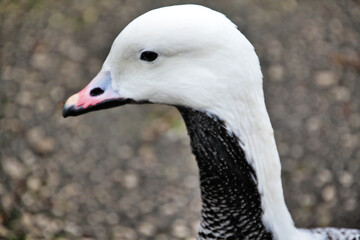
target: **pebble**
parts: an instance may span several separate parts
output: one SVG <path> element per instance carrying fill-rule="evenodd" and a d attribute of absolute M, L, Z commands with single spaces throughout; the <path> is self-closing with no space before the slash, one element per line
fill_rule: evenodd
<path fill-rule="evenodd" d="M 284 70 L 282 66 L 283 65 L 278 64 L 274 64 L 268 68 L 268 73 L 270 77 L 271 80 L 275 82 L 283 81 L 284 74 Z"/>
<path fill-rule="evenodd" d="M 321 169 L 317 176 L 316 177 L 317 180 L 316 183 L 317 186 L 322 186 L 327 183 L 331 182 L 333 178 L 333 176 L 332 172 L 327 169 Z"/>
<path fill-rule="evenodd" d="M 188 236 L 189 234 L 189 230 L 185 223 L 181 220 L 175 220 L 172 226 L 172 235 L 178 238 L 184 238 Z"/>
<path fill-rule="evenodd" d="M 29 91 L 22 91 L 18 93 L 16 97 L 16 102 L 22 106 L 32 106 L 34 103 L 34 98 L 31 92 Z"/>
<path fill-rule="evenodd" d="M 114 227 L 112 233 L 113 231 L 114 239 L 116 239 L 133 240 L 134 240 L 138 239 L 137 234 L 133 229 L 125 226 L 121 226 L 119 225 Z"/>
<path fill-rule="evenodd" d="M 326 202 L 330 202 L 330 201 L 334 200 L 334 199 L 336 195 L 336 190 L 335 186 L 332 185 L 328 185 L 330 186 L 326 186 L 323 190 L 322 193 L 322 197 Z"/>
<path fill-rule="evenodd" d="M 346 102 L 350 100 L 351 96 L 349 89 L 345 87 L 339 86 L 340 87 L 335 87 L 332 89 L 332 93 L 335 99 L 340 102 Z"/>
<path fill-rule="evenodd" d="M 63 87 L 59 86 L 57 86 L 53 87 L 50 91 L 50 95 L 51 99 L 55 102 L 59 102 L 64 100 L 65 96 L 65 91 Z"/>
<path fill-rule="evenodd" d="M 23 123 L 26 122 L 28 122 L 32 120 L 33 116 L 34 116 L 32 111 L 28 108 L 23 107 L 18 110 L 18 115 L 20 119 Z"/>
<path fill-rule="evenodd" d="M 35 102 L 36 110 L 38 113 L 50 113 L 53 108 L 53 103 L 47 98 L 40 98 L 42 99 L 39 99 Z"/>
<path fill-rule="evenodd" d="M 78 46 L 72 41 L 68 39 L 64 39 L 60 42 L 59 49 L 60 51 L 74 61 L 81 62 L 85 59 L 87 53 L 85 49 L 79 46 Z"/>
<path fill-rule="evenodd" d="M 44 70 L 50 67 L 52 62 L 52 58 L 49 54 L 40 52 L 38 52 L 34 54 L 33 55 L 30 62 L 33 67 L 42 70 Z"/>
<path fill-rule="evenodd" d="M 138 227 L 138 231 L 142 234 L 146 236 L 153 236 L 156 230 L 155 226 L 151 223 L 147 222 L 142 222 Z"/>
<path fill-rule="evenodd" d="M 26 170 L 22 164 L 15 158 L 7 158 L 9 159 L 4 159 L 2 163 L 3 169 L 11 178 L 17 180 L 25 178 Z"/>
<path fill-rule="evenodd" d="M 124 177 L 123 175 L 123 180 L 122 184 L 125 188 L 130 189 L 136 188 L 138 185 L 139 181 L 138 176 L 134 173 L 125 173 Z"/>
<path fill-rule="evenodd" d="M 15 118 L 5 118 L 0 121 L 0 125 L 2 129 L 10 131 L 14 133 L 18 133 L 18 134 L 24 131 L 24 127 L 22 123 L 22 122 Z"/>
<path fill-rule="evenodd" d="M 320 72 L 316 72 L 314 78 L 315 84 L 320 87 L 329 87 L 334 85 L 337 84 L 337 80 L 338 81 L 334 73 L 335 72 L 329 71 L 318 71 Z"/>
<path fill-rule="evenodd" d="M 111 225 L 115 225 L 119 223 L 119 218 L 117 214 L 115 213 L 110 213 L 106 215 L 106 219 L 109 224 Z"/>
<path fill-rule="evenodd" d="M 348 172 L 345 171 L 341 173 L 339 177 L 339 180 L 342 185 L 342 186 L 347 188 L 351 186 L 353 182 L 353 176 Z"/>
<path fill-rule="evenodd" d="M 32 176 L 27 179 L 27 185 L 30 190 L 34 191 L 38 191 L 40 189 L 41 185 L 41 180 L 39 178 Z"/>
<path fill-rule="evenodd" d="M 356 199 L 352 198 L 346 200 L 344 209 L 349 212 L 355 211 L 354 210 L 356 207 L 358 201 Z"/>
<path fill-rule="evenodd" d="M 44 131 L 39 127 L 35 127 L 31 129 L 30 129 L 27 134 L 27 138 L 34 151 L 40 154 L 47 154 L 51 153 L 55 150 L 56 144 L 56 142 L 54 138 L 46 136 L 45 135 Z"/>

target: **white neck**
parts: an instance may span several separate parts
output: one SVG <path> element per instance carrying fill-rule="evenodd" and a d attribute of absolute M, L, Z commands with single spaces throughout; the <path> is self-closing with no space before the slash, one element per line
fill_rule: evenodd
<path fill-rule="evenodd" d="M 230 132 L 234 132 L 240 139 L 240 144 L 245 152 L 247 160 L 256 172 L 258 181 L 258 188 L 261 198 L 263 213 L 263 222 L 266 228 L 273 233 L 275 239 L 283 240 L 296 239 L 314 239 L 305 232 L 297 229 L 294 225 L 293 221 L 285 203 L 282 186 L 281 177 L 281 165 L 270 120 L 266 108 L 263 95 L 262 86 L 255 87 L 242 94 L 238 97 L 247 99 L 241 99 L 235 104 L 228 104 L 226 109 L 220 107 L 216 109 L 211 109 L 210 111 L 221 117 L 225 122 Z"/>

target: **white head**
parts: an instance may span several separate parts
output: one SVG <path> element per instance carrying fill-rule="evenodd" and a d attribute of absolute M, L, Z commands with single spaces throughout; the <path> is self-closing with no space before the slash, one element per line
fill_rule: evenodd
<path fill-rule="evenodd" d="M 262 76 L 258 59 L 253 47 L 247 39 L 239 32 L 234 24 L 222 14 L 202 6 L 194 5 L 180 5 L 153 10 L 139 17 L 130 23 L 116 38 L 99 74 L 79 95 L 72 97 L 67 107 L 73 105 L 72 112 L 77 108 L 82 108 L 81 113 L 91 111 L 94 106 L 114 98 L 120 104 L 119 98 L 132 100 L 137 102 L 144 101 L 174 105 L 182 105 L 205 110 L 210 110 L 216 107 L 224 108 L 231 102 L 245 96 L 254 89 L 262 89 Z M 152 52 L 157 54 L 157 58 L 151 62 L 140 59 L 143 52 Z M 100 87 L 105 93 L 90 97 L 91 90 Z M 84 106 L 89 109 L 84 112 Z M 110 94 L 106 91 L 116 92 Z"/>

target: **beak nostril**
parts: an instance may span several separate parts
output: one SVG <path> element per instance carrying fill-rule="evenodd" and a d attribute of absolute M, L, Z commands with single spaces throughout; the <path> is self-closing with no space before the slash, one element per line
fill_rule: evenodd
<path fill-rule="evenodd" d="M 91 90 L 90 93 L 91 96 L 96 96 L 100 95 L 104 93 L 104 90 L 100 88 L 95 88 Z"/>

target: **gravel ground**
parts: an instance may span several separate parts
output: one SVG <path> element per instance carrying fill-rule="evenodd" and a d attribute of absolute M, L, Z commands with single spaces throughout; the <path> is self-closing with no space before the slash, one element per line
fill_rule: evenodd
<path fill-rule="evenodd" d="M 0 4 L 0 179 L 0 239 L 195 239 L 200 209 L 197 166 L 191 153 L 185 127 L 176 110 L 166 106 L 128 106 L 66 119 L 61 118 L 61 102 L 87 84 L 98 71 L 114 39 L 124 26 L 137 16 L 151 9 L 190 1 L 142 1 L 116 0 L 102 1 L 90 0 L 68 1 L 18 1 L 2 0 Z M 227 0 L 223 1 L 195 1 L 224 13 L 234 21 L 254 45 L 262 63 L 266 99 L 283 165 L 283 181 L 286 201 L 298 227 L 328 226 L 360 228 L 360 40 L 360 1 L 337 0 L 300 1 L 286 0 L 269 3 L 246 0 Z"/>

